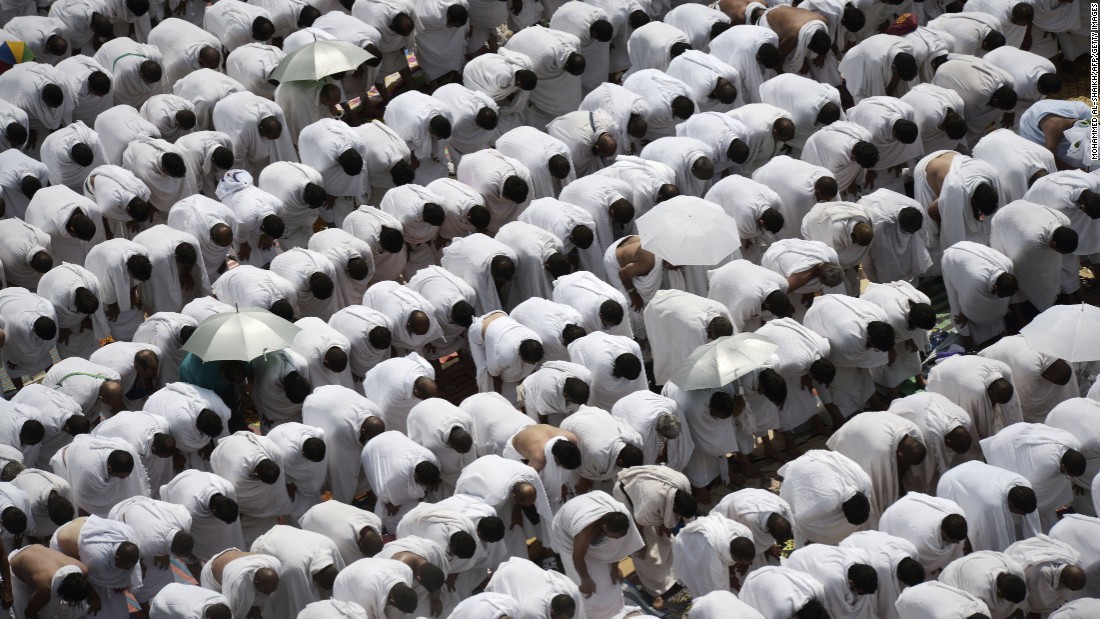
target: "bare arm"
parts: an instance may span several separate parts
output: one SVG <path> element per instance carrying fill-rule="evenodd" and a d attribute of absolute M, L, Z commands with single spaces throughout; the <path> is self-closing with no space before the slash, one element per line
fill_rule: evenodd
<path fill-rule="evenodd" d="M 800 289 L 816 279 L 823 265 L 819 264 L 810 269 L 793 274 L 787 278 L 788 282 L 788 290 L 793 291 Z"/>
<path fill-rule="evenodd" d="M 580 590 L 587 597 L 594 593 L 595 589 L 595 584 L 592 580 L 587 570 L 586 559 L 587 552 L 599 529 L 599 522 L 586 526 L 576 537 L 574 541 L 574 548 L 572 554 L 572 560 L 576 571 L 581 581 Z"/>

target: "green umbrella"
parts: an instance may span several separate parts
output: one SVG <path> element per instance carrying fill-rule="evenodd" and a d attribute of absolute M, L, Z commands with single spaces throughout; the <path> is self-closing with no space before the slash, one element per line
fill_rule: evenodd
<path fill-rule="evenodd" d="M 287 55 L 272 72 L 269 78 L 280 82 L 305 81 L 316 81 L 336 73 L 356 70 L 361 64 L 373 58 L 374 55 L 350 43 L 334 40 L 324 40 L 307 44 Z"/>
<path fill-rule="evenodd" d="M 766 337 L 748 333 L 744 333 L 731 336 L 724 336 L 696 348 L 669 380 L 685 390 L 692 390 L 723 387 L 735 380 L 763 366 L 779 347 Z"/>
<path fill-rule="evenodd" d="M 229 312 L 219 313 L 204 320 L 181 349 L 196 355 L 206 362 L 231 360 L 250 361 L 267 353 L 287 348 L 300 330 L 298 326 L 264 309 L 256 308 L 247 308 Z"/>

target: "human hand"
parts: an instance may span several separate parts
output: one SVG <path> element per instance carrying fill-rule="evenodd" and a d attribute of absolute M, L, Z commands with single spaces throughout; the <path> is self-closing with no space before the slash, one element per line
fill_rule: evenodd
<path fill-rule="evenodd" d="M 117 303 L 108 304 L 105 312 L 106 317 L 108 321 L 113 322 L 117 321 L 120 313 L 120 309 Z"/>

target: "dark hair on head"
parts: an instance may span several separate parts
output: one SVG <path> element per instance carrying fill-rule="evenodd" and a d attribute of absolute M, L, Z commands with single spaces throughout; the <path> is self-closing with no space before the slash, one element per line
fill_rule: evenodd
<path fill-rule="evenodd" d="M 116 564 L 119 563 L 129 566 L 136 566 L 140 559 L 140 549 L 135 543 L 127 541 L 121 543 L 116 547 L 115 558 Z"/>
<path fill-rule="evenodd" d="M 999 597 L 1003 598 L 1014 604 L 1020 604 L 1026 599 L 1027 591 L 1025 581 L 1018 576 L 1005 572 L 997 575 L 996 580 L 996 591 Z"/>
<path fill-rule="evenodd" d="M 139 223 L 147 221 L 151 215 L 153 208 L 151 204 L 145 200 L 135 196 L 126 206 L 125 210 L 130 216 L 132 220 Z"/>
<path fill-rule="evenodd" d="M 609 204 L 609 211 L 613 223 L 624 226 L 628 224 L 634 219 L 635 213 L 634 205 L 627 198 L 620 198 Z M 713 166 L 711 163 L 711 173 L 713 173 Z"/>
<path fill-rule="evenodd" d="M 556 279 L 572 272 L 572 266 L 567 258 L 563 254 L 555 252 L 549 256 L 545 262 L 545 267 L 552 279 Z"/>
<path fill-rule="evenodd" d="M 968 532 L 968 524 L 965 517 L 960 514 L 950 514 L 941 520 L 941 533 L 949 540 L 956 543 L 962 542 L 967 538 Z"/>
<path fill-rule="evenodd" d="M 672 114 L 678 119 L 685 120 L 689 118 L 695 113 L 696 109 L 694 101 L 687 96 L 679 95 L 672 100 L 671 105 Z"/>
<path fill-rule="evenodd" d="M 234 161 L 234 156 L 232 150 L 223 146 L 218 146 L 211 154 L 211 161 L 217 169 L 227 170 L 232 168 Z"/>
<path fill-rule="evenodd" d="M 56 84 L 52 83 L 48 83 L 41 88 L 41 98 L 48 107 L 55 108 L 60 107 L 64 102 L 65 98 L 63 90 Z"/>
<path fill-rule="evenodd" d="M 89 241 L 95 236 L 97 229 L 94 220 L 82 211 L 78 210 L 72 214 L 68 222 L 72 235 L 78 239 L 84 241 Z"/>
<path fill-rule="evenodd" d="M 791 619 L 832 619 L 831 615 L 822 603 L 815 598 L 809 600 L 795 612 Z"/>
<path fill-rule="evenodd" d="M 877 573 L 872 566 L 864 564 L 853 564 L 847 568 L 847 577 L 854 588 L 858 590 L 861 595 L 870 595 L 875 593 L 878 589 L 878 578 Z"/>
<path fill-rule="evenodd" d="M 0 513 L 0 525 L 2 525 L 5 531 L 13 535 L 18 536 L 26 532 L 28 521 L 26 513 L 17 507 L 9 506 Z"/>
<path fill-rule="evenodd" d="M 1034 512 L 1037 508 L 1037 498 L 1033 489 L 1027 486 L 1018 485 L 1011 488 L 1007 494 L 1007 501 L 1010 506 L 1014 507 L 1016 512 L 1026 514 Z"/>
<path fill-rule="evenodd" d="M 871 506 L 867 496 L 861 492 L 857 492 L 849 499 L 843 502 L 842 507 L 842 511 L 847 521 L 853 525 L 861 525 L 868 520 L 870 516 Z"/>
<path fill-rule="evenodd" d="M 515 262 L 508 256 L 502 254 L 494 256 L 490 262 L 490 273 L 493 279 L 497 281 L 507 282 L 512 280 L 515 274 L 516 268 Z"/>
<path fill-rule="evenodd" d="M 734 163 L 741 164 L 748 160 L 751 153 L 749 146 L 743 140 L 734 138 L 736 139 L 731 140 L 726 150 L 726 155 L 729 160 Z"/>
<path fill-rule="evenodd" d="M 204 435 L 212 438 L 216 438 L 220 436 L 224 430 L 224 423 L 221 417 L 212 410 L 207 408 L 203 408 L 196 417 L 196 428 Z"/>
<path fill-rule="evenodd" d="M 761 213 L 760 221 L 767 232 L 774 234 L 778 233 L 783 227 L 785 223 L 785 219 L 781 212 L 777 209 L 769 207 Z"/>
<path fill-rule="evenodd" d="M 794 312 L 794 308 L 787 293 L 781 290 L 775 290 L 767 295 L 764 300 L 763 304 L 769 312 L 778 318 L 790 317 Z"/>
<path fill-rule="evenodd" d="M 429 461 L 422 461 L 417 463 L 414 469 L 414 479 L 417 484 L 428 486 L 434 486 L 439 484 L 441 480 L 441 474 L 437 465 Z"/>
<path fill-rule="evenodd" d="M 320 272 L 316 272 L 309 276 L 308 287 L 315 298 L 323 300 L 331 297 L 334 291 L 334 282 L 327 274 Z"/>
<path fill-rule="evenodd" d="M 281 470 L 279 466 L 274 460 L 268 459 L 263 459 L 255 466 L 254 471 L 255 476 L 263 483 L 267 485 L 275 484 L 278 480 L 281 474 Z"/>
<path fill-rule="evenodd" d="M 601 303 L 599 310 L 599 317 L 605 323 L 612 326 L 620 325 L 624 317 L 624 310 L 622 304 L 613 299 L 607 299 Z"/>
<path fill-rule="evenodd" d="M 594 234 L 591 228 L 587 225 L 579 224 L 573 228 L 569 236 L 569 240 L 580 249 L 585 249 L 589 248 L 594 240 Z"/>
<path fill-rule="evenodd" d="M 624 378 L 628 380 L 635 380 L 641 375 L 643 368 L 641 359 L 632 353 L 622 353 L 615 358 L 613 365 L 613 369 L 612 376 L 619 378 Z"/>
<path fill-rule="evenodd" d="M 441 114 L 437 114 L 429 120 L 429 129 L 431 133 L 439 139 L 446 140 L 450 138 L 452 131 L 452 126 L 450 120 Z"/>
<path fill-rule="evenodd" d="M 1024 2 L 1019 2 L 1012 7 L 1011 12 L 1011 21 L 1016 22 L 1022 22 L 1025 24 L 1031 24 L 1034 18 L 1034 10 L 1031 4 Z"/>
<path fill-rule="evenodd" d="M 999 205 L 999 198 L 998 193 L 991 184 L 982 181 L 974 190 L 971 199 L 971 204 L 981 213 L 987 216 L 993 215 L 996 211 Z"/>
<path fill-rule="evenodd" d="M 177 153 L 169 152 L 162 155 L 161 160 L 161 167 L 165 174 L 173 178 L 184 178 L 187 173 L 187 168 L 183 158 Z"/>
<path fill-rule="evenodd" d="M 197 122 L 196 114 L 190 110 L 181 110 L 176 113 L 175 117 L 176 121 L 183 130 L 188 131 L 194 128 Z"/>
<path fill-rule="evenodd" d="M 1007 111 L 1015 108 L 1018 100 L 1018 95 L 1011 85 L 1006 84 L 995 90 L 991 98 L 991 103 L 999 109 Z"/>
<path fill-rule="evenodd" d="M 345 268 L 349 276 L 356 281 L 361 281 L 367 278 L 370 273 L 370 268 L 366 260 L 360 256 L 355 256 L 347 261 Z"/>
<path fill-rule="evenodd" d="M 628 24 L 631 29 L 637 29 L 649 23 L 651 20 L 650 16 L 644 11 L 639 9 L 631 12 L 628 17 Z"/>
<path fill-rule="evenodd" d="M 551 447 L 551 453 L 555 460 L 563 469 L 570 470 L 575 470 L 579 468 L 582 462 L 582 456 L 579 447 L 573 442 L 566 440 L 556 440 Z"/>
<path fill-rule="evenodd" d="M 709 321 L 706 327 L 706 333 L 708 338 L 712 340 L 727 336 L 732 336 L 735 330 L 731 321 L 724 316 L 716 316 Z"/>
<path fill-rule="evenodd" d="M 154 434 L 151 444 L 152 450 L 157 453 L 170 455 L 176 449 L 176 441 L 170 434 L 158 432 Z"/>
<path fill-rule="evenodd" d="M 670 183 L 663 183 L 658 189 L 655 201 L 659 203 L 681 195 L 681 193 L 677 185 Z"/>
<path fill-rule="evenodd" d="M 478 231 L 485 231 L 491 223 L 491 213 L 484 205 L 478 204 L 470 207 L 467 213 L 467 221 Z"/>
<path fill-rule="evenodd" d="M 674 513 L 685 519 L 696 517 L 698 512 L 698 500 L 689 492 L 677 489 L 673 498 L 673 509 Z"/>
<path fill-rule="evenodd" d="M 576 617 L 576 602 L 570 594 L 559 594 L 550 598 L 550 616 L 556 619 L 559 617 Z M 641 11 L 635 11 L 635 13 L 641 13 Z"/>
<path fill-rule="evenodd" d="M 757 381 L 761 391 L 768 400 L 777 406 L 782 406 L 788 394 L 785 380 L 773 368 L 764 368 L 758 374 Z"/>
<path fill-rule="evenodd" d="M 454 4 L 447 7 L 446 14 L 446 20 L 448 24 L 454 24 L 454 27 L 460 28 L 465 26 L 467 24 L 469 15 L 468 9 L 464 6 L 460 4 Z"/>
<path fill-rule="evenodd" d="M 337 373 L 341 373 L 347 368 L 348 362 L 348 352 L 339 347 L 333 346 L 325 350 L 324 359 L 324 365 L 331 371 Z"/>
<path fill-rule="evenodd" d="M 260 16 L 253 20 L 251 31 L 251 36 L 254 41 L 261 42 L 271 39 L 275 30 L 273 22 L 266 17 Z"/>
<path fill-rule="evenodd" d="M 543 359 L 544 355 L 543 345 L 540 341 L 533 339 L 524 339 L 519 346 L 519 354 L 522 361 L 529 364 L 537 364 Z"/>
<path fill-rule="evenodd" d="M 379 244 L 383 251 L 389 253 L 401 253 L 405 248 L 405 239 L 401 230 L 388 226 L 382 226 L 379 231 Z"/>
<path fill-rule="evenodd" d="M 475 117 L 475 125 L 481 129 L 490 131 L 497 128 L 499 121 L 498 112 L 488 107 L 484 107 L 479 109 Z"/>
<path fill-rule="evenodd" d="M 916 78 L 918 74 L 918 66 L 915 57 L 911 54 L 907 52 L 899 52 L 893 57 L 892 65 L 900 80 L 905 81 L 910 81 Z"/>
<path fill-rule="evenodd" d="M 70 150 L 70 157 L 74 163 L 82 167 L 88 167 L 94 162 L 94 152 L 91 147 L 87 144 L 81 142 L 73 145 Z"/>
<path fill-rule="evenodd" d="M 451 554 L 460 559 L 468 559 L 474 556 L 477 550 L 477 541 L 470 534 L 465 531 L 457 531 L 449 537 L 449 550 Z"/>
<path fill-rule="evenodd" d="M 45 251 L 36 252 L 29 263 L 36 273 L 44 274 L 53 268 L 53 258 Z"/>
<path fill-rule="evenodd" d="M 389 24 L 389 28 L 399 35 L 402 36 L 408 36 L 414 31 L 415 24 L 410 14 L 404 12 L 400 12 L 393 17 Z"/>
<path fill-rule="evenodd" d="M 113 473 L 119 473 L 128 474 L 132 472 L 134 468 L 134 458 L 129 452 L 122 450 L 114 450 L 108 455 L 107 464 Z"/>
<path fill-rule="evenodd" d="M 587 330 L 583 327 L 573 324 L 567 324 L 562 330 L 562 337 L 563 343 L 567 346 L 578 339 L 587 335 Z"/>
<path fill-rule="evenodd" d="M 824 104 L 820 109 L 815 120 L 815 124 L 825 126 L 830 125 L 840 119 L 841 111 L 840 106 L 831 101 Z"/>
<path fill-rule="evenodd" d="M 110 93 L 111 89 L 111 78 L 103 71 L 97 70 L 90 73 L 87 79 L 88 88 L 91 93 L 97 96 L 104 96 Z"/>
<path fill-rule="evenodd" d="M 669 51 L 669 60 L 673 59 L 692 49 L 691 44 L 685 41 L 677 41 L 670 46 Z"/>
<path fill-rule="evenodd" d="M 759 47 L 756 56 L 757 62 L 767 69 L 773 69 L 778 66 L 781 58 L 777 47 L 770 42 L 766 42 Z"/>
<path fill-rule="evenodd" d="M 981 48 L 986 52 L 994 50 L 1004 46 L 1006 43 L 1006 37 L 1000 32 L 993 30 L 987 34 L 982 43 Z"/>
<path fill-rule="evenodd" d="M 958 140 L 963 138 L 966 134 L 968 130 L 965 120 L 959 114 L 952 110 L 949 110 L 942 125 L 944 131 L 949 138 L 953 140 Z"/>
<path fill-rule="evenodd" d="M 460 327 L 469 327 L 472 323 L 474 315 L 474 309 L 472 305 L 464 300 L 460 300 L 453 305 L 451 309 L 450 316 L 451 320 Z M 387 328 L 386 332 L 387 338 L 387 344 L 384 346 L 377 346 L 372 339 L 372 344 L 377 348 L 385 348 L 389 346 L 389 332 Z M 379 328 L 371 331 L 373 338 L 373 333 Z"/>
<path fill-rule="evenodd" d="M 807 44 L 807 48 L 816 54 L 821 55 L 825 54 L 830 51 L 832 44 L 832 39 L 826 31 L 822 30 L 817 30 L 811 37 Z"/>
<path fill-rule="evenodd" d="M 56 323 L 52 318 L 45 316 L 40 316 L 33 324 L 33 331 L 38 338 L 45 341 L 53 340 L 57 335 L 57 328 Z"/>
<path fill-rule="evenodd" d="M 1085 473 L 1087 462 L 1083 454 L 1077 450 L 1073 449 L 1067 449 L 1063 454 L 1060 460 L 1061 465 L 1064 469 L 1066 474 L 1071 477 L 1080 477 Z"/>
<path fill-rule="evenodd" d="M 232 524 L 237 521 L 239 514 L 239 507 L 236 501 L 222 494 L 216 494 L 208 501 L 208 506 L 212 514 L 217 518 L 227 524 Z"/>
<path fill-rule="evenodd" d="M 611 41 L 614 35 L 613 26 L 607 19 L 598 19 L 591 24 L 589 28 L 589 33 L 591 37 L 597 41 L 606 43 Z"/>
<path fill-rule="evenodd" d="M 579 76 L 584 73 L 586 66 L 586 59 L 580 54 L 576 52 L 572 52 L 568 56 L 563 66 L 564 70 L 571 75 L 575 76 Z"/>
<path fill-rule="evenodd" d="M 590 387 L 588 383 L 576 377 L 568 377 L 563 383 L 563 394 L 570 403 L 581 405 L 587 404 L 590 397 Z"/>
<path fill-rule="evenodd" d="M 918 232 L 923 226 L 924 217 L 923 213 L 919 208 L 913 207 L 904 207 L 899 211 L 898 220 L 899 228 L 904 232 L 911 234 Z"/>
<path fill-rule="evenodd" d="M 693 177 L 702 180 L 709 180 L 713 178 L 715 171 L 715 167 L 713 162 L 709 157 L 701 156 L 694 160 L 691 167 L 691 173 Z"/>
<path fill-rule="evenodd" d="M 912 325 L 918 328 L 927 330 L 933 328 L 936 323 L 936 312 L 930 304 L 924 303 L 917 303 L 910 306 L 908 317 Z"/>
<path fill-rule="evenodd" d="M 90 20 L 90 29 L 98 37 L 107 39 L 114 37 L 113 25 L 107 17 L 95 11 Z"/>
<path fill-rule="evenodd" d="M 525 202 L 529 196 L 529 186 L 527 182 L 518 176 L 512 176 L 508 177 L 503 184 L 501 190 L 501 196 L 517 204 Z"/>
<path fill-rule="evenodd" d="M 1004 298 L 1013 296 L 1018 290 L 1018 282 L 1013 274 L 1005 272 L 999 275 L 995 281 L 995 285 L 999 297 Z"/>
<path fill-rule="evenodd" d="M 23 125 L 17 122 L 13 122 L 8 124 L 5 130 L 5 136 L 12 147 L 18 147 L 24 144 L 27 140 L 29 136 L 27 128 Z"/>
<path fill-rule="evenodd" d="M 85 574 L 78 572 L 74 572 L 69 574 L 63 578 L 56 591 L 60 599 L 65 603 L 69 605 L 81 605 L 89 599 L 92 593 L 92 587 Z"/>
<path fill-rule="evenodd" d="M 498 542 L 503 539 L 505 532 L 505 528 L 502 519 L 497 516 L 488 516 L 479 520 L 477 524 L 477 532 L 479 539 L 491 543 Z"/>
<path fill-rule="evenodd" d="M 873 349 L 883 352 L 886 352 L 893 348 L 895 341 L 895 332 L 892 326 L 888 322 L 874 320 L 868 323 L 867 330 L 868 342 Z"/>
<path fill-rule="evenodd" d="M 298 28 L 307 28 L 312 26 L 316 20 L 321 16 L 321 12 L 316 8 L 311 5 L 305 5 L 298 14 L 297 24 Z"/>
<path fill-rule="evenodd" d="M 865 169 L 872 169 L 878 162 L 880 157 L 878 149 L 872 143 L 861 140 L 854 145 L 852 149 L 852 158 L 859 166 Z"/>
<path fill-rule="evenodd" d="M 194 539 L 189 532 L 180 530 L 176 532 L 172 540 L 170 550 L 173 555 L 180 557 L 190 557 L 193 551 L 194 545 Z"/>
<path fill-rule="evenodd" d="M 568 176 L 571 170 L 570 160 L 562 154 L 555 154 L 548 159 L 547 168 L 551 176 L 559 180 L 564 179 Z"/>
<path fill-rule="evenodd" d="M 1040 75 L 1037 81 L 1037 88 L 1039 93 L 1045 95 L 1053 95 L 1059 92 L 1062 87 L 1062 79 L 1055 73 L 1047 73 Z"/>
<path fill-rule="evenodd" d="M 313 437 L 309 437 L 302 443 L 302 454 L 308 461 L 316 463 L 323 461 L 326 456 L 327 450 L 325 442 L 321 438 Z"/>
<path fill-rule="evenodd" d="M 815 193 L 820 194 L 820 197 L 826 201 L 830 200 L 836 196 L 839 190 L 835 177 L 831 176 L 822 176 L 817 179 L 814 184 Z"/>
<path fill-rule="evenodd" d="M 47 511 L 50 521 L 54 524 L 60 526 L 73 520 L 75 516 L 75 509 L 71 501 L 57 492 L 51 492 L 47 498 Z"/>
<path fill-rule="evenodd" d="M 892 133 L 897 140 L 904 144 L 912 144 L 919 138 L 919 130 L 917 124 L 912 121 L 905 119 L 899 119 L 893 124 Z"/>
<path fill-rule="evenodd" d="M 91 427 L 91 422 L 87 417 L 80 413 L 76 413 L 68 417 L 62 428 L 64 432 L 72 436 L 90 433 Z"/>
<path fill-rule="evenodd" d="M 736 406 L 735 398 L 725 391 L 715 391 L 711 396 L 708 403 L 709 408 L 712 414 L 724 419 L 731 417 L 735 410 Z"/>
<path fill-rule="evenodd" d="M 150 84 L 160 82 L 163 76 L 163 71 L 161 66 L 157 61 L 151 60 L 144 60 L 139 67 L 139 75 L 143 81 Z"/>
<path fill-rule="evenodd" d="M 709 40 L 713 40 L 731 28 L 732 28 L 732 23 L 724 21 L 715 21 L 711 26 L 709 33 Z"/>
<path fill-rule="evenodd" d="M 926 573 L 924 567 L 917 561 L 910 557 L 904 557 L 898 564 L 896 570 L 898 580 L 909 587 L 915 586 L 924 582 L 926 578 Z"/>
<path fill-rule="evenodd" d="M 260 228 L 261 232 L 274 239 L 280 239 L 285 232 L 285 224 L 282 218 L 275 214 L 271 214 L 264 217 L 261 221 Z"/>
<path fill-rule="evenodd" d="M 432 226 L 440 226 L 444 223 L 445 217 L 445 211 L 439 204 L 428 202 L 423 205 L 422 212 L 422 218 L 424 222 Z"/>
<path fill-rule="evenodd" d="M 630 518 L 627 514 L 617 511 L 613 511 L 604 515 L 601 519 L 601 524 L 612 534 L 623 535 L 629 530 L 631 523 Z"/>
<path fill-rule="evenodd" d="M 846 4 L 843 10 L 841 22 L 848 32 L 857 32 L 863 29 L 866 23 L 866 17 L 863 11 L 850 4 Z"/>
<path fill-rule="evenodd" d="M 520 69 L 515 72 L 514 77 L 516 84 L 521 90 L 528 91 L 534 90 L 537 85 L 538 81 L 537 75 L 532 71 L 525 69 Z"/>
<path fill-rule="evenodd" d="M 29 199 L 33 197 L 38 190 L 42 188 L 42 181 L 35 176 L 29 174 L 20 178 L 20 192 Z"/>
<path fill-rule="evenodd" d="M 339 154 L 336 159 L 337 163 L 346 176 L 357 176 L 363 171 L 364 165 L 364 161 L 361 154 L 353 148 L 348 148 Z"/>
<path fill-rule="evenodd" d="M 312 387 L 307 377 L 297 371 L 292 371 L 283 377 L 282 383 L 285 397 L 293 404 L 301 404 L 312 392 Z"/>
<path fill-rule="evenodd" d="M 753 540 L 748 537 L 741 536 L 737 536 L 730 541 L 729 545 L 729 549 L 731 556 L 735 561 L 744 562 L 752 562 L 756 557 L 756 549 Z"/>
<path fill-rule="evenodd" d="M 438 591 L 443 587 L 446 577 L 446 575 L 440 567 L 430 563 L 422 563 L 415 571 L 416 581 L 429 592 Z"/>
<path fill-rule="evenodd" d="M 648 123 L 644 116 L 632 112 L 628 118 L 626 132 L 628 136 L 640 139 L 644 138 L 648 131 Z"/>
<path fill-rule="evenodd" d="M 1061 254 L 1071 254 L 1075 252 L 1078 246 L 1079 239 L 1076 231 L 1069 227 L 1061 226 L 1052 231 L 1052 241 L 1055 246 L 1056 251 Z"/>
<path fill-rule="evenodd" d="M 400 186 L 411 183 L 415 178 L 415 169 L 411 163 L 405 160 L 401 160 L 394 164 L 390 171 L 391 179 L 395 186 Z"/>
<path fill-rule="evenodd" d="M 150 10 L 150 4 L 149 0 L 126 0 L 125 4 L 127 7 L 134 15 L 139 17 L 144 15 Z"/>
<path fill-rule="evenodd" d="M 390 589 L 389 596 L 389 601 L 400 611 L 406 613 L 411 613 L 415 611 L 418 603 L 418 596 L 413 588 L 400 581 Z"/>

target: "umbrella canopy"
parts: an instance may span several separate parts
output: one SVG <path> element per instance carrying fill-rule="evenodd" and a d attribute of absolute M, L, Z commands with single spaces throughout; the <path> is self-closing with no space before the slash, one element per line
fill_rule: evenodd
<path fill-rule="evenodd" d="M 264 309 L 256 308 L 244 308 L 236 311 L 217 314 L 208 318 L 201 323 L 182 348 L 183 351 L 193 353 L 205 362 L 233 360 L 240 361 L 250 361 L 265 354 L 289 347 L 294 337 L 301 330 L 296 325 Z"/>
<path fill-rule="evenodd" d="M 17 64 L 34 60 L 35 55 L 25 43 L 20 41 L 4 41 L 0 43 L 0 74 Z"/>
<path fill-rule="evenodd" d="M 669 381 L 686 390 L 720 388 L 764 365 L 779 347 L 766 337 L 748 333 L 743 333 L 732 336 L 725 336 L 698 347 L 675 372 Z"/>
<path fill-rule="evenodd" d="M 350 43 L 334 40 L 325 40 L 307 44 L 295 50 L 286 56 L 270 75 L 270 79 L 281 82 L 300 81 L 316 81 L 335 73 L 355 70 L 363 63 L 375 57 L 374 55 Z"/>
<path fill-rule="evenodd" d="M 741 242 L 737 229 L 736 221 L 727 214 L 722 207 L 712 202 L 692 196 L 678 196 L 658 204 L 636 220 L 642 247 L 671 264 L 678 266 L 701 265 L 716 265 L 738 248 Z"/>
<path fill-rule="evenodd" d="M 1020 330 L 1032 349 L 1055 356 L 1069 362 L 1079 362 L 1100 360 L 1100 308 L 1087 304 L 1078 305 L 1057 305 L 1049 308 L 1040 314 L 1029 324 Z"/>

